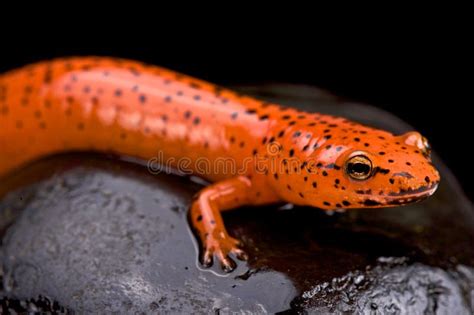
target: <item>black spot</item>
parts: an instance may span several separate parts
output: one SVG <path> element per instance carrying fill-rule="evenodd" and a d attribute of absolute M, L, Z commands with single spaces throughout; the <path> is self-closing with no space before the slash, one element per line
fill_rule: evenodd
<path fill-rule="evenodd" d="M 329 164 L 325 167 L 328 169 L 332 169 L 339 170 L 341 169 L 341 167 L 333 163 Z"/>
<path fill-rule="evenodd" d="M 239 113 L 235 112 L 231 114 L 231 119 L 234 120 L 237 118 L 238 114 Z"/>
<path fill-rule="evenodd" d="M 269 117 L 269 115 L 263 115 L 258 118 L 261 120 L 267 120 Z"/>
<path fill-rule="evenodd" d="M 375 206 L 380 205 L 380 203 L 374 200 L 368 199 L 366 200 L 362 203 L 366 206 Z"/>
<path fill-rule="evenodd" d="M 287 185 L 287 189 L 290 190 L 291 190 L 291 187 L 288 183 Z"/>
<path fill-rule="evenodd" d="M 339 179 L 335 179 L 335 184 L 340 184 L 340 180 Z"/>
<path fill-rule="evenodd" d="M 164 101 L 168 103 L 171 102 L 172 99 L 171 96 L 166 96 L 164 99 Z"/>
<path fill-rule="evenodd" d="M 337 209 L 338 208 L 342 208 L 341 204 L 337 203 L 336 204 Z"/>
<path fill-rule="evenodd" d="M 177 91 L 176 95 L 179 96 L 183 96 L 184 95 L 183 91 Z"/>
<path fill-rule="evenodd" d="M 369 147 L 369 143 L 364 143 L 365 148 L 366 147 Z"/>
<path fill-rule="evenodd" d="M 307 183 L 308 178 L 306 175 L 304 178 L 305 183 L 306 181 Z"/>
<path fill-rule="evenodd" d="M 327 150 L 331 149 L 332 146 L 330 145 L 328 145 L 324 148 Z"/>
<path fill-rule="evenodd" d="M 199 101 L 201 98 L 201 96 L 199 95 L 194 95 L 193 99 L 197 101 Z"/>
<path fill-rule="evenodd" d="M 300 192 L 299 191 L 299 196 L 304 199 L 304 195 Z"/>
<path fill-rule="evenodd" d="M 327 176 L 329 174 L 325 171 L 323 171 L 322 174 L 323 176 Z"/>
<path fill-rule="evenodd" d="M 289 156 L 292 157 L 293 157 L 294 153 L 294 149 L 291 149 L 289 152 Z"/>
<path fill-rule="evenodd" d="M 196 89 L 200 89 L 200 85 L 194 82 L 190 82 L 189 85 L 190 87 Z"/>
<path fill-rule="evenodd" d="M 313 122 L 311 123 L 310 123 L 306 126 L 310 126 L 311 127 L 316 125 L 317 124 Z"/>
<path fill-rule="evenodd" d="M 381 151 L 380 153 L 379 151 L 379 155 L 385 155 L 385 152 Z"/>
<path fill-rule="evenodd" d="M 313 182 L 312 183 L 312 187 L 315 188 L 317 187 L 317 182 L 315 181 Z"/>
<path fill-rule="evenodd" d="M 394 160 L 390 159 L 387 161 L 390 163 L 394 163 Z"/>
<path fill-rule="evenodd" d="M 301 133 L 300 131 L 296 131 L 293 135 L 293 137 L 298 137 L 302 134 Z"/>
<path fill-rule="evenodd" d="M 252 153 L 253 155 L 257 155 L 257 151 L 258 153 L 257 149 L 253 149 Z"/>
<path fill-rule="evenodd" d="M 390 184 L 394 184 L 395 180 L 392 178 L 389 179 Z"/>
<path fill-rule="evenodd" d="M 309 145 L 305 145 L 302 150 L 305 151 L 309 148 Z"/>
<path fill-rule="evenodd" d="M 331 204 L 329 202 L 325 201 L 322 203 L 326 206 L 330 206 Z"/>
<path fill-rule="evenodd" d="M 200 122 L 200 118 L 199 117 L 195 117 L 193 121 L 194 126 L 195 125 L 198 125 Z"/>
<path fill-rule="evenodd" d="M 118 97 L 122 96 L 122 91 L 119 89 L 117 89 L 114 94 L 115 94 L 116 97 Z"/>
<path fill-rule="evenodd" d="M 277 181 L 279 177 L 278 174 L 278 173 L 274 173 L 274 177 Z"/>
<path fill-rule="evenodd" d="M 291 123 L 290 121 L 288 125 L 291 126 L 297 123 L 295 122 L 297 121 L 291 121 Z"/>
<path fill-rule="evenodd" d="M 283 121 L 284 120 L 287 120 L 291 118 L 291 116 L 289 115 L 286 115 L 282 116 Z"/>
<path fill-rule="evenodd" d="M 350 206 L 351 204 L 351 203 L 345 200 L 341 202 L 343 203 L 342 204 L 345 206 Z"/>
<path fill-rule="evenodd" d="M 356 142 L 360 142 L 360 138 L 356 138 L 358 137 L 354 138 L 355 143 Z"/>
<path fill-rule="evenodd" d="M 139 96 L 139 99 L 140 103 L 144 104 L 146 101 L 147 100 L 146 95 L 142 94 Z"/>
<path fill-rule="evenodd" d="M 386 169 L 378 167 L 376 170 L 376 172 L 378 172 L 382 174 L 387 174 L 391 171 L 388 169 Z"/>
<path fill-rule="evenodd" d="M 409 166 L 413 165 L 409 162 L 406 162 L 407 167 L 408 166 Z"/>
<path fill-rule="evenodd" d="M 3 106 L 2 107 L 1 112 L 3 115 L 7 115 L 9 112 L 9 108 L 5 105 Z"/>
<path fill-rule="evenodd" d="M 50 67 L 48 67 L 45 72 L 44 74 L 43 81 L 43 82 L 47 84 L 51 83 L 52 79 L 52 68 Z"/>
<path fill-rule="evenodd" d="M 283 130 L 279 132 L 278 135 L 279 138 L 283 137 L 284 133 L 284 130 Z"/>
<path fill-rule="evenodd" d="M 255 114 L 257 111 L 254 109 L 249 109 L 245 111 L 247 112 L 245 113 L 250 114 Z"/>
<path fill-rule="evenodd" d="M 331 135 L 328 135 L 324 136 L 325 139 L 328 140 L 332 137 Z"/>
<path fill-rule="evenodd" d="M 430 179 L 427 175 L 425 178 L 425 182 L 428 183 L 430 183 L 431 180 Z"/>
<path fill-rule="evenodd" d="M 184 114 L 184 116 L 187 120 L 188 119 L 191 117 L 191 112 L 190 111 L 186 111 Z"/>
<path fill-rule="evenodd" d="M 239 147 L 243 148 L 245 145 L 246 144 L 242 141 L 241 143 L 240 141 Z"/>

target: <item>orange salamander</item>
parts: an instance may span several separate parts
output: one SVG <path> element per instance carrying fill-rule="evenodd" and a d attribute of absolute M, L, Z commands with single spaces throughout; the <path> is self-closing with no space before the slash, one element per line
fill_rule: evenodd
<path fill-rule="evenodd" d="M 163 162 L 180 169 L 179 160 L 185 159 L 192 173 L 213 182 L 198 193 L 190 207 L 189 218 L 201 246 L 200 262 L 205 266 L 211 266 L 216 259 L 225 271 L 232 271 L 236 264 L 232 256 L 242 260 L 247 258 L 238 241 L 227 233 L 220 212 L 247 205 L 259 205 L 282 202 L 311 206 L 325 210 L 398 206 L 424 199 L 434 193 L 440 180 L 439 173 L 431 162 L 429 142 L 417 132 L 396 135 L 333 116 L 307 112 L 262 101 L 168 70 L 134 61 L 101 57 L 75 57 L 42 62 L 26 66 L 0 75 L 0 176 L 4 176 L 28 162 L 50 154 L 68 151 L 89 151 L 110 152 L 149 161 L 160 154 Z"/>

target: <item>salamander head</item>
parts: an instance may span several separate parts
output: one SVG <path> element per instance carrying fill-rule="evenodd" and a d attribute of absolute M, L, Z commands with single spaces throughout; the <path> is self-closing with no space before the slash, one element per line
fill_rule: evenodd
<path fill-rule="evenodd" d="M 433 194 L 437 188 L 440 178 L 439 173 L 431 162 L 430 153 L 430 147 L 426 139 L 416 132 L 411 132 L 398 136 L 387 132 L 361 126 L 356 129 L 358 134 L 351 134 L 343 133 L 339 136 L 333 135 L 330 140 L 326 141 L 315 150 L 306 155 L 298 154 L 305 165 L 303 172 L 296 176 L 288 179 L 291 191 L 280 190 L 286 199 L 294 203 L 308 205 L 324 209 L 375 208 L 402 205 L 422 200 Z M 297 193 L 295 186 L 301 189 Z"/>
<path fill-rule="evenodd" d="M 416 132 L 410 132 L 400 136 L 396 136 L 383 132 L 383 135 L 376 135 L 382 132 L 375 132 L 365 143 L 357 142 L 345 146 L 345 150 L 340 150 L 338 154 L 332 156 L 334 165 L 340 165 L 339 175 L 334 173 L 334 181 L 324 193 L 331 196 L 332 204 L 340 204 L 343 208 L 382 207 L 407 204 L 425 199 L 434 193 L 437 188 L 440 178 L 439 173 L 431 162 L 430 153 L 430 147 L 426 139 Z M 341 192 L 343 186 L 345 190 Z"/>

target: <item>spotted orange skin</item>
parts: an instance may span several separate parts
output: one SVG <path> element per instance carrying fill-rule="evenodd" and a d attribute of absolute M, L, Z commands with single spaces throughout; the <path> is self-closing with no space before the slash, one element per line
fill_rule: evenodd
<path fill-rule="evenodd" d="M 382 207 L 403 204 L 420 200 L 432 194 L 439 183 L 439 174 L 431 162 L 426 142 L 420 134 L 413 132 L 398 136 L 349 121 L 344 118 L 306 112 L 260 101 L 175 72 L 133 61 L 99 57 L 76 57 L 42 62 L 11 71 L 0 76 L 0 177 L 37 158 L 55 153 L 69 151 L 91 151 L 112 152 L 151 161 L 157 161 L 179 169 L 182 159 L 189 160 L 187 170 L 214 183 L 203 189 L 193 201 L 189 214 L 191 223 L 202 246 L 201 262 L 208 267 L 216 258 L 227 272 L 236 267 L 229 254 L 245 260 L 247 255 L 239 248 L 239 242 L 227 234 L 219 212 L 245 205 L 257 205 L 282 202 L 313 206 L 321 209 Z M 362 154 L 371 160 L 374 169 L 367 180 L 355 180 L 346 172 L 346 161 L 355 154 Z M 222 158 L 231 161 L 231 167 L 222 166 Z M 208 168 L 198 163 L 204 159 Z"/>

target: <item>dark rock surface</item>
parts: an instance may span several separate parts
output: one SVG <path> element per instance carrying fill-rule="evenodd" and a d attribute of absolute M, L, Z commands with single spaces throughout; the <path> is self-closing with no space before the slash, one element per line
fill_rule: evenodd
<path fill-rule="evenodd" d="M 214 270 L 202 270 L 196 262 L 197 246 L 187 226 L 186 213 L 190 198 L 201 187 L 188 179 L 166 174 L 152 175 L 143 167 L 94 155 L 75 154 L 50 158 L 35 163 L 1 183 L 0 222 L 2 241 L 0 260 L 3 286 L 0 292 L 2 310 L 95 313 L 113 312 L 124 313 L 203 313 L 216 312 L 267 313 L 282 312 L 396 314 L 471 314 L 474 310 L 474 214 L 472 206 L 449 171 L 436 159 L 442 174 L 442 181 L 438 192 L 425 202 L 400 208 L 365 210 L 329 214 L 310 208 L 278 209 L 274 207 L 241 209 L 226 214 L 224 218 L 231 234 L 242 239 L 251 259 L 229 275 L 223 276 Z M 311 88 L 274 85 L 241 90 L 275 101 L 312 110 L 341 115 L 397 132 L 412 129 L 389 114 L 367 106 L 344 102 Z"/>

